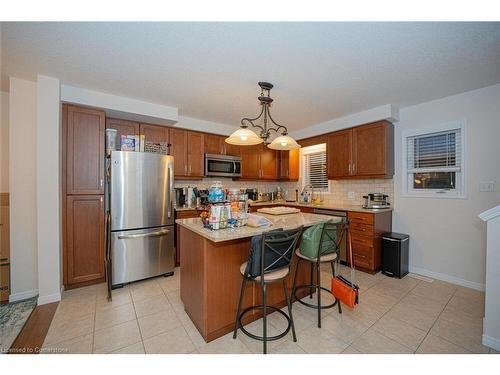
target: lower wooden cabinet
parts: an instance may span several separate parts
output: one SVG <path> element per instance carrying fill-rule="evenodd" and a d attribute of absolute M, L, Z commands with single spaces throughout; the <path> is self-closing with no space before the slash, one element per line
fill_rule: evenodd
<path fill-rule="evenodd" d="M 392 211 L 383 211 L 375 213 L 367 212 L 362 212 L 348 211 L 348 218 L 351 222 L 350 229 L 353 255 L 353 259 L 355 267 L 367 272 L 374 273 L 378 271 L 381 267 L 382 239 L 383 234 L 387 233 L 392 231 Z"/>
<path fill-rule="evenodd" d="M 104 281 L 105 276 L 104 257 L 104 237 L 105 233 L 104 216 L 104 197 L 101 195 L 74 195 L 66 197 L 64 241 L 65 243 L 64 250 L 65 278 L 64 283 L 66 288 L 70 288 L 96 282 Z"/>

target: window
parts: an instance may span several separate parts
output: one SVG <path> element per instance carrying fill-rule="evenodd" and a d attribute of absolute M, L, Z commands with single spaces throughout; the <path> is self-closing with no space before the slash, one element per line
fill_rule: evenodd
<path fill-rule="evenodd" d="M 304 185 L 308 184 L 312 184 L 314 188 L 320 191 L 328 192 L 329 185 L 328 184 L 326 153 L 326 144 L 314 145 L 316 146 L 305 147 L 301 149 L 302 161 L 302 182 Z"/>
<path fill-rule="evenodd" d="M 414 131 L 407 131 L 403 137 L 404 157 L 403 176 L 406 195 L 412 196 L 457 197 L 465 197 L 464 145 L 464 127 L 462 123 L 450 123 L 429 129 Z"/>

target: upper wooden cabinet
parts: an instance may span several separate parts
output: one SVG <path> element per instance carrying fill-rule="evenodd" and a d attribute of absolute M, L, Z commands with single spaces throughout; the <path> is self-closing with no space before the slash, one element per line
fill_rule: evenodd
<path fill-rule="evenodd" d="M 158 143 L 162 143 L 169 144 L 169 128 L 164 126 L 145 124 L 140 124 L 140 134 L 144 136 L 144 141 L 147 142 Z"/>
<path fill-rule="evenodd" d="M 241 156 L 241 146 L 233 145 L 225 143 L 225 140 L 224 141 L 225 145 L 226 155 L 237 156 Z M 225 137 L 223 138 L 225 139 Z"/>
<path fill-rule="evenodd" d="M 279 157 L 279 179 L 286 180 L 295 181 L 299 179 L 299 161 L 300 153 L 299 149 L 294 150 L 286 151 L 278 151 Z"/>
<path fill-rule="evenodd" d="M 188 131 L 188 146 L 187 148 L 188 174 L 189 177 L 204 177 L 204 133 L 192 132 Z"/>
<path fill-rule="evenodd" d="M 384 121 L 373 123 L 328 134 L 327 141 L 328 175 L 329 179 L 370 178 L 390 178 L 394 173 L 394 153 L 393 149 L 394 145 L 393 126 L 390 122 Z"/>
<path fill-rule="evenodd" d="M 104 157 L 105 125 L 105 113 L 101 111 L 69 105 L 63 111 L 63 133 L 66 139 L 65 146 L 66 158 L 65 156 L 66 188 L 66 194 L 104 194 Z"/>
<path fill-rule="evenodd" d="M 217 154 L 222 155 L 226 154 L 226 145 L 225 140 L 224 142 L 225 137 L 217 135 L 211 134 L 205 134 L 204 137 L 204 149 L 205 153 L 210 154 Z"/>
<path fill-rule="evenodd" d="M 125 120 L 106 118 L 106 129 L 113 129 L 117 130 L 116 143 L 116 150 L 121 150 L 121 136 L 123 135 L 127 136 L 128 135 L 140 135 L 140 128 L 139 123 L 134 122 Z"/>
<path fill-rule="evenodd" d="M 357 127 L 353 129 L 353 175 L 360 177 L 373 177 L 377 176 L 384 177 L 391 177 L 394 173 L 394 144 L 393 125 L 386 121 L 375 123 Z"/>
<path fill-rule="evenodd" d="M 251 179 L 274 180 L 278 179 L 278 166 L 277 151 L 270 149 L 264 144 L 260 144 L 255 146 L 241 146 L 241 161 L 242 179 Z"/>
<path fill-rule="evenodd" d="M 277 151 L 269 148 L 268 149 L 267 145 L 261 144 L 260 159 L 261 179 L 270 180 L 274 180 L 278 178 L 278 172 L 277 168 L 278 166 Z"/>
<path fill-rule="evenodd" d="M 335 179 L 346 177 L 350 177 L 352 174 L 352 129 L 340 131 L 328 135 L 327 140 L 327 154 L 328 178 Z"/>
<path fill-rule="evenodd" d="M 255 146 L 241 146 L 241 179 L 258 179 L 261 177 L 260 162 L 260 152 L 261 148 L 260 144 Z"/>
<path fill-rule="evenodd" d="M 187 131 L 182 129 L 178 129 L 170 128 L 170 134 L 171 142 L 170 153 L 174 158 L 174 176 L 187 176 L 188 172 L 187 159 L 187 152 L 188 142 Z"/>
<path fill-rule="evenodd" d="M 99 280 L 103 281 L 105 276 L 104 263 L 104 200 L 102 195 L 77 195 L 66 197 L 65 230 L 65 258 L 66 264 L 65 285 L 70 287 L 74 284 L 85 283 Z"/>
<path fill-rule="evenodd" d="M 203 177 L 204 173 L 204 133 L 194 132 L 181 129 L 170 128 L 170 153 L 174 158 L 174 173 L 175 177 L 193 178 L 198 179 Z"/>
<path fill-rule="evenodd" d="M 232 145 L 225 142 L 226 136 L 223 136 L 211 134 L 204 134 L 205 149 L 205 153 L 210 154 L 216 154 L 236 156 L 241 156 L 241 150 L 240 146 Z"/>

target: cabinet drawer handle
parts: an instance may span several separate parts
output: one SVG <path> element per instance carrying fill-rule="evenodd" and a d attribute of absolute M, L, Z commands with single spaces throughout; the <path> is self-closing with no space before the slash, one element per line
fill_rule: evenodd
<path fill-rule="evenodd" d="M 170 231 L 168 230 L 160 230 L 162 231 L 158 231 L 149 233 L 131 234 L 127 235 L 122 235 L 118 236 L 118 239 L 130 239 L 139 238 L 154 237 L 158 237 L 167 235 Z"/>
<path fill-rule="evenodd" d="M 354 254 L 354 256 L 359 258 L 364 259 L 367 257 L 363 255 Z"/>

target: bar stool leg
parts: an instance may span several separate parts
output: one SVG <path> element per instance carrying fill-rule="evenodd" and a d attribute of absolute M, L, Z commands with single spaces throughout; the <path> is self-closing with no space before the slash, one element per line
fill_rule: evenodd
<path fill-rule="evenodd" d="M 283 279 L 283 284 L 286 300 L 288 308 L 288 312 L 289 314 L 292 331 L 292 335 L 294 343 L 295 342 L 297 342 L 296 334 L 295 330 L 293 317 L 292 314 L 291 300 L 288 294 L 288 289 L 286 281 L 286 279 Z"/>
<path fill-rule="evenodd" d="M 318 315 L 318 328 L 321 328 L 321 289 L 320 270 L 320 261 L 316 262 L 317 285 L 317 295 L 318 309 L 317 307 Z M 312 262 L 311 265 L 313 265 Z"/>
<path fill-rule="evenodd" d="M 301 259 L 297 257 L 297 262 L 295 271 L 294 275 L 292 291 L 291 299 L 294 300 L 292 299 L 296 298 L 295 293 L 296 295 L 296 281 L 298 272 Z"/>
<path fill-rule="evenodd" d="M 233 339 L 236 339 L 237 335 L 237 330 L 239 329 L 239 325 L 241 306 L 247 281 L 246 278 L 243 278 L 241 286 L 240 295 L 237 310 L 234 329 L 233 335 Z"/>
<path fill-rule="evenodd" d="M 313 285 L 313 277 L 314 269 L 314 265 L 311 261 L 310 268 L 310 285 Z M 312 299 L 313 289 L 312 287 L 309 288 L 310 292 L 310 299 Z"/>
<path fill-rule="evenodd" d="M 267 354 L 267 309 L 266 292 L 267 286 L 264 282 L 262 285 L 262 290 L 263 310 L 263 354 Z"/>

